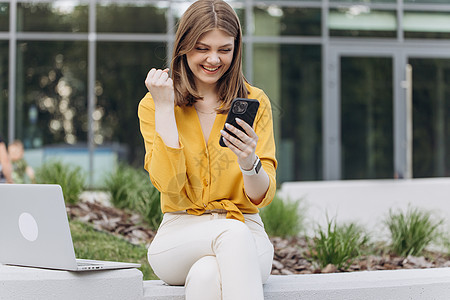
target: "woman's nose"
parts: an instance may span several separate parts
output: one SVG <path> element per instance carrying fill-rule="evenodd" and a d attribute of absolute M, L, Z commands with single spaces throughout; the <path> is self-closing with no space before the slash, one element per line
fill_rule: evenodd
<path fill-rule="evenodd" d="M 220 58 L 218 54 L 219 53 L 212 52 L 208 55 L 207 60 L 207 62 L 213 65 L 220 63 Z"/>

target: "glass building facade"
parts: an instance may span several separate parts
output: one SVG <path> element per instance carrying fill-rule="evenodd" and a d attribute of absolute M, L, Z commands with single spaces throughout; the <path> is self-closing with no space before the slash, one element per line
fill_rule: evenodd
<path fill-rule="evenodd" d="M 269 1 L 243 0 L 230 2 L 240 18 L 244 34 L 244 73 L 249 82 L 263 89 L 272 101 L 279 166 L 278 181 L 335 180 L 344 179 L 371 179 L 450 176 L 450 5 L 448 0 L 301 0 Z M 47 155 L 80 151 L 87 154 L 87 164 L 91 177 L 102 171 L 97 165 L 102 152 L 109 151 L 136 166 L 142 166 L 144 151 L 137 115 L 137 105 L 146 92 L 143 80 L 151 67 L 162 68 L 169 65 L 177 21 L 192 1 L 63 0 L 49 1 L 0 1 L 0 133 L 8 140 L 20 139 L 24 142 L 30 161 L 43 161 Z"/>

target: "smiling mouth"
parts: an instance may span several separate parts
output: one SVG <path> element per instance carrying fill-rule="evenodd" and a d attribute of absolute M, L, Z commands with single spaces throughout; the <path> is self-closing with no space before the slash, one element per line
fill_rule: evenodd
<path fill-rule="evenodd" d="M 202 68 L 206 70 L 206 71 L 213 72 L 217 71 L 220 67 L 220 66 L 213 68 L 207 67 L 203 65 L 202 64 Z"/>

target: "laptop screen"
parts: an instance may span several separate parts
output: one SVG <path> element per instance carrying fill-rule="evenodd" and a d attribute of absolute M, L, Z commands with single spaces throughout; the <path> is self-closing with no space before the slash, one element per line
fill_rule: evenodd
<path fill-rule="evenodd" d="M 11 264 L 38 267 L 64 269 L 76 269 L 76 261 L 62 191 L 60 185 L 23 184 L 0 184 L 0 262 L 4 264 Z"/>

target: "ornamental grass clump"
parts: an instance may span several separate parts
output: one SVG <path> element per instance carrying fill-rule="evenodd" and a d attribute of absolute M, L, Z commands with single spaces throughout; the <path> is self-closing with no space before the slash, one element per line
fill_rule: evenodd
<path fill-rule="evenodd" d="M 438 240 L 440 234 L 438 231 L 439 226 L 443 223 L 443 219 L 435 219 L 429 211 L 421 210 L 409 207 L 406 213 L 400 211 L 395 214 L 391 209 L 385 222 L 390 232 L 391 238 L 390 250 L 399 256 L 406 257 L 409 255 L 416 256 L 420 256 L 428 245 Z"/>
<path fill-rule="evenodd" d="M 85 174 L 82 172 L 81 167 L 55 160 L 44 162 L 42 166 L 36 169 L 36 182 L 40 184 L 57 184 L 61 186 L 64 198 L 66 203 L 73 204 L 77 203 L 80 195 L 83 191 L 85 187 Z"/>
<path fill-rule="evenodd" d="M 314 238 L 312 240 L 308 239 L 308 243 L 310 260 L 321 268 L 323 268 L 329 264 L 335 265 L 337 269 L 342 269 L 347 270 L 353 262 L 355 260 L 363 254 L 364 250 L 368 244 L 369 239 L 363 228 L 354 223 L 338 226 L 334 220 L 328 220 L 326 230 L 320 227 L 316 230 Z"/>
<path fill-rule="evenodd" d="M 284 237 L 282 238 L 297 236 L 303 228 L 303 218 L 299 211 L 300 200 L 294 201 L 284 201 L 276 195 L 271 203 L 260 211 L 260 215 L 264 223 L 265 229 L 269 236 Z"/>
<path fill-rule="evenodd" d="M 156 229 L 162 219 L 162 213 L 160 207 L 160 195 L 158 190 L 152 185 L 147 172 L 143 170 L 139 170 L 125 164 L 120 164 L 116 169 L 105 178 L 104 182 L 104 186 L 111 196 L 111 203 L 116 207 L 122 209 L 127 209 L 142 216 L 145 221 L 154 229 Z"/>

